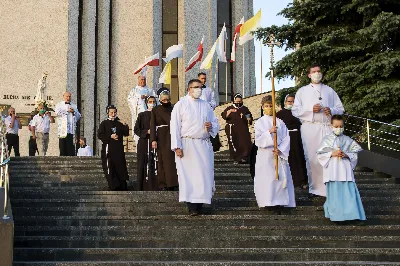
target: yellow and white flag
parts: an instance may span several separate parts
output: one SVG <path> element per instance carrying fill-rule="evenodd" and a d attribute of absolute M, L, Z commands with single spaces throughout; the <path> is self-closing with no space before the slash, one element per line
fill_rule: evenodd
<path fill-rule="evenodd" d="M 244 23 L 240 30 L 239 45 L 242 45 L 251 40 L 255 37 L 254 36 L 252 33 L 252 32 L 257 30 L 258 27 L 259 29 L 261 22 L 261 9 L 260 9 L 255 16 L 254 16 L 248 20 Z"/>
<path fill-rule="evenodd" d="M 202 62 L 200 66 L 200 69 L 210 69 L 212 66 L 213 57 L 215 53 L 217 44 L 218 42 L 218 38 L 216 41 L 209 52 L 206 57 Z"/>
<path fill-rule="evenodd" d="M 171 61 L 169 61 L 165 66 L 160 76 L 159 81 L 160 85 L 161 83 L 166 84 L 171 84 Z"/>

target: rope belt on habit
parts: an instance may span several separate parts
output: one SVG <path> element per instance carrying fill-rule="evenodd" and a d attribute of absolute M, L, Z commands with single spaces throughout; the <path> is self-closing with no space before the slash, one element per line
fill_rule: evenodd
<path fill-rule="evenodd" d="M 156 126 L 156 129 L 163 127 L 168 127 L 168 125 L 159 125 L 161 126 Z"/>
<path fill-rule="evenodd" d="M 326 126 L 330 126 L 330 124 L 329 123 L 325 123 L 310 121 L 302 121 L 302 123 L 315 124 L 323 125 Z"/>
<path fill-rule="evenodd" d="M 196 138 L 188 136 L 184 136 L 181 138 L 194 139 L 205 140 L 209 140 L 206 138 Z"/>

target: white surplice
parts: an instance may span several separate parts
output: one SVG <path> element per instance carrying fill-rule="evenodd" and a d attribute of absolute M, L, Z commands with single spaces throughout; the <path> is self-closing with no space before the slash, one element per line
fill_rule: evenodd
<path fill-rule="evenodd" d="M 55 107 L 55 111 L 57 116 L 58 130 L 58 137 L 60 138 L 64 138 L 69 134 L 75 135 L 76 125 L 76 124 L 79 120 L 81 116 L 76 105 L 72 103 L 67 104 L 63 101 L 58 103 Z M 74 113 L 67 112 L 71 107 L 74 111 Z"/>
<path fill-rule="evenodd" d="M 77 156 L 93 156 L 93 151 L 91 147 L 86 145 L 85 147 L 81 147 L 78 149 Z"/>
<path fill-rule="evenodd" d="M 326 188 L 323 179 L 323 169 L 317 159 L 316 152 L 320 145 L 323 137 L 331 133 L 332 131 L 330 124 L 330 116 L 325 115 L 322 110 L 318 113 L 313 113 L 313 106 L 316 104 L 320 104 L 324 107 L 330 107 L 332 115 L 339 114 L 343 114 L 344 108 L 336 92 L 330 87 L 323 84 L 310 84 L 299 89 L 296 94 L 292 114 L 301 120 L 302 124 L 301 129 L 301 133 L 305 155 L 309 181 L 309 192 L 316 195 L 322 196 L 326 196 Z"/>
<path fill-rule="evenodd" d="M 288 159 L 290 148 L 290 137 L 286 126 L 283 121 L 277 118 L 277 122 L 278 150 L 280 151 L 278 168 L 279 180 L 276 180 L 275 170 L 274 153 L 273 155 L 274 144 L 273 135 L 269 131 L 273 126 L 273 117 L 265 115 L 258 120 L 257 120 L 254 126 L 255 132 L 255 144 L 258 148 L 255 167 L 254 190 L 257 202 L 259 207 L 274 206 L 296 207 L 294 188 L 290 169 L 288 163 Z"/>
<path fill-rule="evenodd" d="M 127 99 L 129 107 L 131 112 L 132 118 L 132 136 L 136 137 L 134 133 L 134 128 L 136 120 L 139 114 L 140 113 L 147 110 L 147 106 L 145 102 L 145 99 L 141 99 L 143 95 L 152 96 L 156 97 L 156 94 L 153 89 L 146 87 L 137 86 L 134 88 L 132 88 L 129 94 Z M 138 138 L 137 136 L 137 140 L 135 137 L 135 141 L 137 142 Z"/>
<path fill-rule="evenodd" d="M 351 182 L 355 182 L 353 170 L 356 167 L 358 159 L 358 154 L 362 149 L 360 145 L 349 137 L 344 135 L 336 136 L 333 132 L 323 138 L 321 145 L 317 152 L 317 157 L 320 163 L 323 167 L 323 177 L 324 183 L 331 182 L 344 182 L 346 181 Z M 349 158 L 344 158 L 332 157 L 332 152 L 340 148 Z"/>
<path fill-rule="evenodd" d="M 206 87 L 202 89 L 202 94 L 200 98 L 201 99 L 209 103 L 213 111 L 216 108 L 217 104 L 216 100 L 215 99 L 215 95 L 214 91 L 210 88 L 208 87 Z"/>
<path fill-rule="evenodd" d="M 214 185 L 214 155 L 212 146 L 210 140 L 210 135 L 215 137 L 219 130 L 219 126 L 218 121 L 210 106 L 206 101 L 199 99 L 194 99 L 188 95 L 179 100 L 175 105 L 171 115 L 170 129 L 171 137 L 171 149 L 174 150 L 178 148 L 183 150 L 183 157 L 180 158 L 175 155 L 175 160 L 178 174 L 179 188 L 179 202 L 202 203 L 211 204 Z M 204 124 L 206 122 L 212 122 L 212 129 L 206 131 Z"/>

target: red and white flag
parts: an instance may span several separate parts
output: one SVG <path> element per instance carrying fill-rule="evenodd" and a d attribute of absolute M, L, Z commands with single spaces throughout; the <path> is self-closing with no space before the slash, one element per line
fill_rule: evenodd
<path fill-rule="evenodd" d="M 194 56 L 190 59 L 187 67 L 185 71 L 186 72 L 187 72 L 195 66 L 198 61 L 199 63 L 202 59 L 203 53 L 203 47 L 204 35 L 203 37 L 200 44 L 199 45 L 197 50 L 198 50 Z"/>
<path fill-rule="evenodd" d="M 236 47 L 237 39 L 240 35 L 240 31 L 242 26 L 244 23 L 244 16 L 236 27 L 234 32 L 233 39 L 232 49 L 230 62 L 235 62 L 236 58 L 235 59 L 236 53 Z"/>
<path fill-rule="evenodd" d="M 160 56 L 159 58 L 159 53 L 155 54 L 154 55 L 147 58 L 146 58 L 144 63 L 139 65 L 137 69 L 136 69 L 134 73 L 135 75 L 142 71 L 143 68 L 147 66 L 159 66 Z"/>

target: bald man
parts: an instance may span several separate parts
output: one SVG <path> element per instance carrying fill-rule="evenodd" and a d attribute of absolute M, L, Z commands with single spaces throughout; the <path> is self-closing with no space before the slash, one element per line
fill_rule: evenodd
<path fill-rule="evenodd" d="M 146 82 L 146 77 L 142 75 L 138 76 L 138 82 L 136 87 L 132 88 L 129 94 L 127 99 L 128 103 L 132 116 L 132 125 L 131 127 L 132 131 L 132 135 L 134 138 L 136 145 L 139 138 L 139 137 L 134 134 L 133 129 L 135 125 L 136 120 L 139 114 L 140 113 L 147 110 L 147 106 L 145 102 L 145 98 L 148 96 L 154 96 L 157 100 L 156 94 L 153 89 L 147 87 Z"/>
<path fill-rule="evenodd" d="M 12 106 L 8 111 L 8 115 L 5 119 L 4 121 L 6 126 L 6 136 L 8 148 L 9 153 L 11 154 L 11 149 L 14 149 L 14 153 L 16 157 L 20 156 L 19 149 L 19 142 L 18 129 L 22 129 L 22 125 L 19 119 L 16 115 L 15 109 Z"/>
<path fill-rule="evenodd" d="M 76 128 L 76 124 L 79 120 L 81 116 L 75 104 L 71 103 L 71 93 L 66 91 L 63 95 L 63 100 L 56 105 L 55 110 L 57 116 L 58 128 L 59 146 L 60 152 L 60 156 L 74 156 L 75 154 L 74 141 L 74 137 Z"/>

